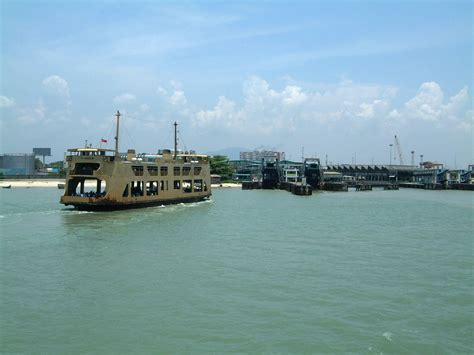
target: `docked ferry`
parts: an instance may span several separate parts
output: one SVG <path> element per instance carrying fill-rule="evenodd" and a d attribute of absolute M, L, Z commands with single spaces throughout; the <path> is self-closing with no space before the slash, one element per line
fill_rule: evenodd
<path fill-rule="evenodd" d="M 67 171 L 64 195 L 60 199 L 61 203 L 67 206 L 73 206 L 77 209 L 90 211 L 101 210 L 112 210 L 201 201 L 211 197 L 210 165 L 209 157 L 191 152 L 177 152 L 177 123 L 174 124 L 175 142 L 174 151 L 168 150 L 161 150 L 154 154 L 136 154 L 135 150 L 129 149 L 126 154 L 119 153 L 119 134 L 120 112 L 117 111 L 116 118 L 115 150 L 88 147 L 69 149 L 66 157 Z"/>

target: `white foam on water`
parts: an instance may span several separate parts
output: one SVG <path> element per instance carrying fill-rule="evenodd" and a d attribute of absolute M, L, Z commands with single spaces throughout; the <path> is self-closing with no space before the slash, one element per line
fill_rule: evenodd
<path fill-rule="evenodd" d="M 2 218 L 6 218 L 5 217 L 4 215 L 0 215 L 0 219 Z"/>
<path fill-rule="evenodd" d="M 93 211 L 87 211 L 71 210 L 63 210 L 69 214 L 92 214 L 96 212 Z"/>
<path fill-rule="evenodd" d="M 392 335 L 394 335 L 390 332 L 386 332 L 382 334 L 384 338 L 385 338 L 389 341 L 392 341 Z"/>

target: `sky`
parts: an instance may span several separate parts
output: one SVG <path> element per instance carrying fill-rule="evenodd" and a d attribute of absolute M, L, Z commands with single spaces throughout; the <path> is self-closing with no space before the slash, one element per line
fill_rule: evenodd
<path fill-rule="evenodd" d="M 464 168 L 473 163 L 473 5 L 471 1 L 174 1 L 54 1 L 0 0 L 1 61 L 0 94 L 0 153 L 30 153 L 33 147 L 51 147 L 53 155 L 48 161 L 61 160 L 66 149 L 83 146 L 86 140 L 96 146 L 103 138 L 109 142 L 101 147 L 114 148 L 114 112 L 121 111 L 120 151 L 130 148 L 149 153 L 173 146 L 172 122 L 179 122 L 179 147 L 205 153 L 231 148 L 249 149 L 262 148 L 284 151 L 289 159 L 300 160 L 302 154 L 333 163 L 388 164 L 391 154 L 399 164 L 399 155 L 389 148 L 397 135 L 405 164 L 410 163 L 412 150 L 417 164 L 422 153 L 425 160 L 437 161 L 449 167 Z"/>

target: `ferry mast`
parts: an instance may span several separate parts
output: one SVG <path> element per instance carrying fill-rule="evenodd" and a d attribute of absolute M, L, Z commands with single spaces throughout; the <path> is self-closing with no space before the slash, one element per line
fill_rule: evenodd
<path fill-rule="evenodd" d="M 114 115 L 117 117 L 116 128 L 115 145 L 115 156 L 118 157 L 119 155 L 119 120 L 121 115 L 119 111 L 116 111 L 118 112 Z"/>
<path fill-rule="evenodd" d="M 177 157 L 177 147 L 178 143 L 177 132 L 177 127 L 178 125 L 176 121 L 174 123 L 174 158 L 176 161 Z"/>

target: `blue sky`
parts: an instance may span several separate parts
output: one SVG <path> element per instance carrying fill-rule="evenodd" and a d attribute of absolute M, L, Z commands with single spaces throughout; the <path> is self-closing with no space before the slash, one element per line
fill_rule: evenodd
<path fill-rule="evenodd" d="M 232 147 L 256 148 L 262 146 L 284 151 L 293 159 L 299 159 L 303 145 L 307 156 L 328 156 L 333 163 L 363 163 L 389 163 L 389 146 L 395 134 L 400 138 L 406 162 L 412 149 L 430 159 L 461 168 L 473 163 L 472 98 L 473 9 L 470 1 L 377 2 L 373 1 L 218 2 L 92 1 L 3 1 L 1 5 L 1 62 L 0 123 L 2 152 L 29 152 L 33 146 L 50 146 L 57 160 L 67 148 L 83 145 L 85 139 L 95 144 L 103 137 L 113 144 L 113 113 L 119 108 L 123 114 L 122 150 L 133 147 L 145 153 L 171 145 L 171 123 L 176 119 L 181 125 L 181 136 L 186 148 L 206 152 Z"/>

